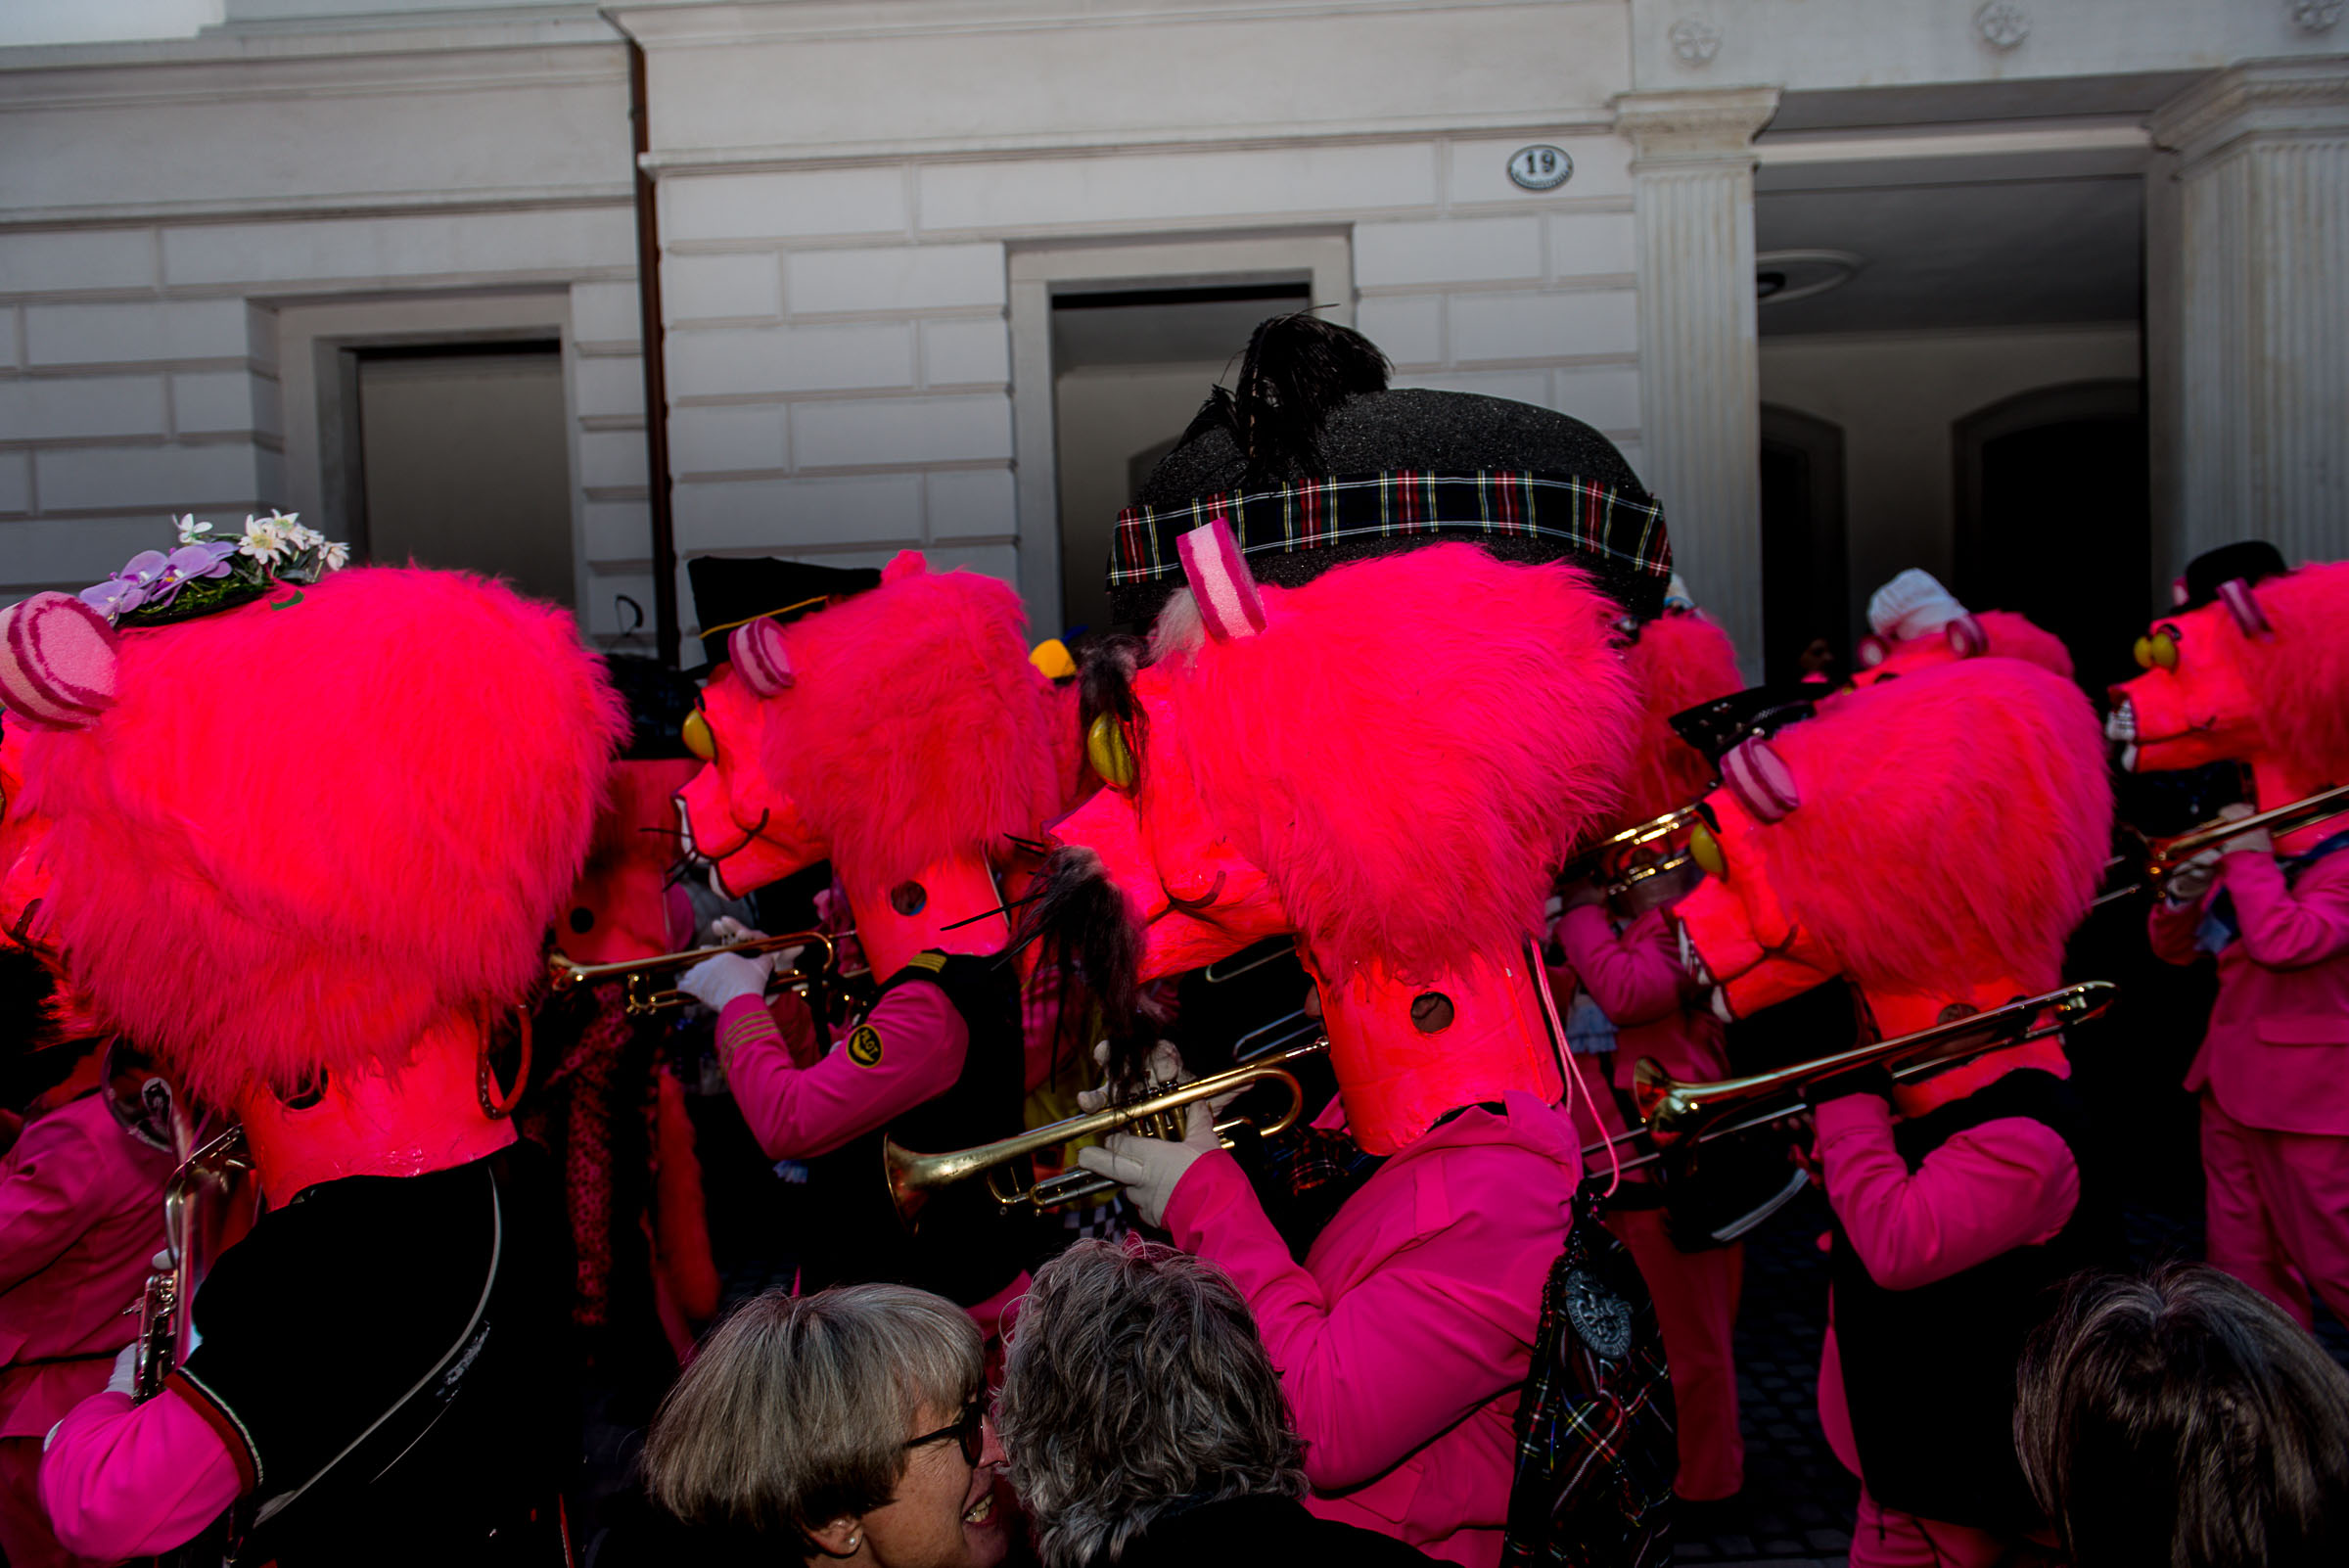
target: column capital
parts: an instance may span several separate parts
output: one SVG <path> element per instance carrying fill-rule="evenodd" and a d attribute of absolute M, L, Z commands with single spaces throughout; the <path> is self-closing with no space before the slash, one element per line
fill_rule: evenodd
<path fill-rule="evenodd" d="M 2182 156 L 2188 165 L 2198 163 L 2247 138 L 2266 136 L 2288 138 L 2310 135 L 2336 138 L 2349 134 L 2349 56 L 2325 56 L 2242 62 L 2214 72 L 2157 110 L 2148 124 L 2154 145 Z"/>
<path fill-rule="evenodd" d="M 1637 161 L 1654 164 L 1728 162 L 1752 164 L 1751 140 L 1777 112 L 1779 89 L 1764 86 L 1619 94 L 1611 103 L 1617 115 L 1615 129 L 1633 140 Z"/>

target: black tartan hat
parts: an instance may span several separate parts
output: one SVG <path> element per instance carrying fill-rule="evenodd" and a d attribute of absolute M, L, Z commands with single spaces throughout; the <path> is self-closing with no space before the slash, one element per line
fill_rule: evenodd
<path fill-rule="evenodd" d="M 781 559 L 696 556 L 686 566 L 707 668 L 726 660 L 729 632 L 747 622 L 771 615 L 787 622 L 880 584 L 878 569 L 846 569 Z"/>
<path fill-rule="evenodd" d="M 1118 620 L 1146 624 L 1184 579 L 1174 540 L 1217 516 L 1228 518 L 1241 556 L 1257 580 L 1292 587 L 1345 562 L 1442 541 L 1465 540 L 1508 559 L 1570 562 L 1591 572 L 1599 586 L 1643 621 L 1660 614 L 1673 566 L 1663 514 L 1610 440 L 1583 422 L 1536 405 L 1472 393 L 1386 389 L 1386 360 L 1361 335 L 1304 314 L 1273 318 L 1256 329 L 1234 393 L 1218 388 L 1175 448 L 1155 468 L 1115 527 L 1107 577 Z"/>

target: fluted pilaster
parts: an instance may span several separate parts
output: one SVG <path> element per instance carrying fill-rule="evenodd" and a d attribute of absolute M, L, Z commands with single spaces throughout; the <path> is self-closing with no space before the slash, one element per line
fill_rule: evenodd
<path fill-rule="evenodd" d="M 1643 474 L 1664 505 L 1678 561 L 1697 599 L 1733 636 L 1749 675 L 1759 677 L 1762 643 L 1762 555 L 1760 531 L 1758 377 L 1751 142 L 1777 108 L 1775 88 L 1635 94 L 1617 99 L 1617 128 L 1635 144 Z"/>
<path fill-rule="evenodd" d="M 2166 467 L 2174 569 L 2204 549 L 2244 537 L 2268 537 L 2293 562 L 2349 558 L 2349 57 L 2249 63 L 2218 73 L 2160 112 L 2151 127 L 2157 144 L 2177 155 L 2172 217 L 2154 227 L 2152 244 L 2170 247 L 2175 283 L 2151 328 L 2178 335 L 2171 351 L 2153 362 L 2175 366 L 2175 385 L 2153 388 L 2176 446 Z"/>

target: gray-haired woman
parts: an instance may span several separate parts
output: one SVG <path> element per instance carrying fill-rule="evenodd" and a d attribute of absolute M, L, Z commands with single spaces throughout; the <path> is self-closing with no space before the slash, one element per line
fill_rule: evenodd
<path fill-rule="evenodd" d="M 1219 1568 L 1337 1562 L 1422 1566 L 1432 1559 L 1388 1537 L 1312 1516 L 1304 1502 L 1303 1445 L 1293 1430 L 1276 1373 L 1244 1300 L 1220 1268 L 1169 1246 L 1080 1242 L 1038 1269 L 1011 1329 L 998 1413 L 1012 1483 L 1030 1512 L 1045 1568 L 1136 1568 L 1213 1560 Z"/>
<path fill-rule="evenodd" d="M 658 1411 L 643 1455 L 653 1517 L 606 1538 L 597 1568 L 638 1563 L 669 1565 L 807 1561 L 870 1565 L 874 1568 L 993 1568 L 1006 1555 L 1008 1498 L 997 1497 L 1001 1454 L 984 1421 L 982 1346 L 978 1329 L 963 1309 L 926 1292 L 895 1285 L 857 1285 L 798 1297 L 773 1291 L 746 1303 L 712 1332 Z"/>

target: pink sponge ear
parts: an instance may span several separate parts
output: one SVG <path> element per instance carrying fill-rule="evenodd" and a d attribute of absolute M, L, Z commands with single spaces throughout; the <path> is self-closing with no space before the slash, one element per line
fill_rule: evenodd
<path fill-rule="evenodd" d="M 75 729 L 91 727 L 115 699 L 117 660 L 115 631 L 103 616 L 77 598 L 55 591 L 40 593 L 0 613 L 0 704 L 35 728 Z"/>
<path fill-rule="evenodd" d="M 1176 549 L 1207 631 L 1219 642 L 1262 633 L 1267 623 L 1259 590 L 1238 549 L 1227 519 L 1220 516 L 1178 537 Z"/>
<path fill-rule="evenodd" d="M 732 631 L 728 644 L 730 661 L 743 677 L 747 686 L 760 698 L 771 698 L 794 684 L 795 678 L 786 650 L 783 629 L 770 618 L 760 617 Z"/>
<path fill-rule="evenodd" d="M 1745 810 L 1757 820 L 1770 824 L 1783 819 L 1799 806 L 1800 798 L 1792 772 L 1784 761 L 1761 737 L 1748 737 L 1722 758 L 1722 780 Z"/>

